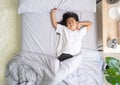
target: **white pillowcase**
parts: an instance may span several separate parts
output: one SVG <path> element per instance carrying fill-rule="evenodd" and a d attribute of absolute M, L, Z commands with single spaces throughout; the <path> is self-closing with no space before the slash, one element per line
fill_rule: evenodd
<path fill-rule="evenodd" d="M 19 4 L 18 11 L 19 14 L 29 12 L 37 13 L 50 12 L 51 9 L 54 8 L 58 8 L 62 10 L 68 10 L 69 8 L 70 2 L 72 1 L 68 0 L 19 0 Z"/>
<path fill-rule="evenodd" d="M 50 11 L 52 8 L 56 8 L 67 11 L 69 10 L 74 11 L 74 10 L 79 11 L 86 11 L 95 12 L 96 10 L 96 0 L 19 0 L 19 4 L 18 11 L 19 14 L 29 12 L 37 13 L 50 12 Z"/>
<path fill-rule="evenodd" d="M 71 0 L 71 4 L 68 6 L 70 6 L 69 9 L 73 11 L 75 10 L 78 11 L 83 11 L 96 12 L 96 0 Z"/>

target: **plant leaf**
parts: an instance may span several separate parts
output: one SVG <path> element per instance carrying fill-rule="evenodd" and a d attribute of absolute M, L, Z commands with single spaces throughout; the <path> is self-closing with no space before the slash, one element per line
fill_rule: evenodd
<path fill-rule="evenodd" d="M 120 85 L 120 61 L 117 59 L 113 57 L 106 57 L 106 62 L 109 68 L 105 70 L 104 71 L 105 77 L 107 81 L 113 85 Z"/>

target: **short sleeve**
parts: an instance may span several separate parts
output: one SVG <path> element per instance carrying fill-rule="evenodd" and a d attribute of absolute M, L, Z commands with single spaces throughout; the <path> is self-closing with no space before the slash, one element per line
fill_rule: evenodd
<path fill-rule="evenodd" d="M 85 36 L 87 32 L 87 27 L 84 27 L 80 29 L 81 32 L 83 36 Z"/>
<path fill-rule="evenodd" d="M 62 34 L 60 33 L 62 33 L 64 28 L 65 28 L 65 26 L 58 24 L 57 25 L 56 33 Z"/>

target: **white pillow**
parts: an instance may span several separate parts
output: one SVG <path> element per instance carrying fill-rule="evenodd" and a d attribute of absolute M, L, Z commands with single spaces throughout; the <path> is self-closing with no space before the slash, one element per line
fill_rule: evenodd
<path fill-rule="evenodd" d="M 96 0 L 19 0 L 19 4 L 18 11 L 19 14 L 29 12 L 37 13 L 50 12 L 50 11 L 52 8 L 56 8 L 67 11 L 69 10 L 74 11 L 74 10 L 79 11 L 86 11 L 95 12 L 96 10 Z"/>
<path fill-rule="evenodd" d="M 69 9 L 73 11 L 74 10 L 79 11 L 83 11 L 96 12 L 96 0 L 71 0 L 70 8 Z"/>
<path fill-rule="evenodd" d="M 69 8 L 70 2 L 72 1 L 68 0 L 19 0 L 19 4 L 18 11 L 19 14 L 29 12 L 37 13 L 50 12 L 51 9 L 54 8 L 58 8 L 62 10 L 68 10 Z"/>

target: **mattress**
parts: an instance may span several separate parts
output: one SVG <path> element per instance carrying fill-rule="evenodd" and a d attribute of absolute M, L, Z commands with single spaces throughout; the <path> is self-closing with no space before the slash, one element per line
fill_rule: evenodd
<path fill-rule="evenodd" d="M 57 37 L 54 29 L 51 23 L 50 14 L 48 13 L 41 13 L 43 14 L 37 13 L 22 13 L 24 14 L 20 14 L 21 18 L 21 31 L 22 35 L 21 50 L 23 51 L 27 51 L 32 52 L 41 53 L 45 55 L 54 56 L 56 55 L 56 39 Z M 82 48 L 92 49 L 93 50 L 97 50 L 97 33 L 96 18 L 96 14 L 92 12 L 75 12 L 78 14 L 80 22 L 81 21 L 91 21 L 93 24 L 92 28 L 88 31 L 87 35 L 84 37 L 82 45 Z M 58 21 L 61 20 L 62 14 L 66 11 L 60 11 L 58 12 L 57 12 L 56 16 Z"/>
<path fill-rule="evenodd" d="M 30 1 L 24 0 L 18 0 L 20 1 L 19 6 L 18 13 L 20 13 L 21 19 L 21 52 L 14 58 L 8 63 L 7 70 L 5 75 L 6 79 L 6 85 L 14 85 L 18 84 L 23 85 L 71 85 L 103 85 L 102 79 L 103 77 L 102 72 L 102 68 L 103 60 L 100 58 L 99 53 L 97 50 L 97 34 L 96 17 L 96 13 L 92 11 L 95 9 L 96 0 L 80 0 L 76 0 L 75 5 L 71 3 L 75 1 L 73 0 L 58 0 L 54 2 L 54 0 L 28 0 Z M 64 10 L 60 10 L 56 13 L 57 21 L 60 21 L 63 14 L 68 9 L 74 10 L 74 12 L 78 14 L 80 22 L 81 21 L 91 21 L 93 24 L 92 28 L 89 30 L 83 41 L 82 48 L 84 48 L 80 53 L 80 55 L 75 56 L 62 62 L 61 62 L 56 58 L 56 41 L 58 36 L 57 36 L 55 31 L 52 25 L 49 11 L 54 7 L 58 7 Z M 76 2 L 80 1 L 81 5 Z M 84 9 L 86 9 L 86 11 L 80 11 Z M 90 3 L 87 4 L 85 3 L 89 1 Z M 90 10 L 89 8 L 91 8 L 91 12 Z"/>

